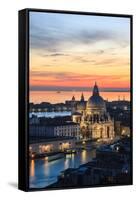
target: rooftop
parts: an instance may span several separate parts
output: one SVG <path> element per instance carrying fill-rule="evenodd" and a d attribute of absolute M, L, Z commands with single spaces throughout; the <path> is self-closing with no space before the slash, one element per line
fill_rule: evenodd
<path fill-rule="evenodd" d="M 48 122 L 50 123 L 44 123 L 34 124 L 34 126 L 40 126 L 38 125 L 43 126 L 49 127 L 62 126 L 74 125 L 78 125 L 79 124 L 71 121 L 55 121 L 57 122 L 53 121 Z"/>
<path fill-rule="evenodd" d="M 61 137 L 60 136 L 58 137 L 37 137 L 39 138 L 35 137 L 30 137 L 29 142 L 29 144 L 39 143 L 46 142 L 63 141 L 68 140 L 72 140 L 75 138 L 71 137 L 63 137 L 65 136 Z"/>

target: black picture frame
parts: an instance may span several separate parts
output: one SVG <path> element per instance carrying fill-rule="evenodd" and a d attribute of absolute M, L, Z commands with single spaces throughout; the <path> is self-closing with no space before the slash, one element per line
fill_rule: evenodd
<path fill-rule="evenodd" d="M 18 24 L 19 30 L 19 45 L 18 50 L 19 54 L 19 82 L 18 80 L 19 86 L 19 118 L 18 122 L 19 130 L 19 137 L 18 141 L 19 149 L 18 155 L 19 153 L 18 166 L 18 187 L 20 190 L 27 191 L 38 191 L 60 189 L 73 189 L 73 187 L 54 188 L 50 189 L 50 188 L 46 189 L 42 188 L 29 188 L 29 136 L 28 138 L 29 132 L 29 16 L 30 12 L 39 12 L 54 13 L 65 14 L 86 15 L 116 17 L 130 18 L 130 72 L 131 70 L 130 77 L 130 84 L 131 102 L 130 100 L 131 108 L 131 125 L 130 129 L 132 133 L 131 146 L 132 151 L 131 156 L 131 180 L 130 185 L 133 184 L 133 15 L 123 14 L 100 13 L 91 12 L 71 11 L 59 10 L 37 9 L 24 9 L 19 11 L 18 19 L 19 25 Z M 113 185 L 96 185 L 98 186 L 93 186 L 96 187 L 111 186 Z M 88 186 L 84 186 L 81 188 L 91 188 Z M 116 184 L 116 186 L 120 186 L 120 184 Z M 126 184 L 121 184 L 124 185 Z M 75 187 L 78 188 L 80 187 Z"/>

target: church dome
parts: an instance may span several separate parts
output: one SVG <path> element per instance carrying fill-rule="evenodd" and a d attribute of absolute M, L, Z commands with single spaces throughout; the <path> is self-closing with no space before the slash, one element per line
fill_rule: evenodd
<path fill-rule="evenodd" d="M 101 108 L 105 107 L 105 103 L 102 97 L 100 96 L 91 96 L 88 100 L 87 105 L 87 109 L 88 107 L 92 108 L 96 107 L 97 108 Z"/>
<path fill-rule="evenodd" d="M 88 99 L 87 104 L 87 110 L 89 111 L 93 111 L 91 112 L 95 111 L 99 112 L 107 110 L 106 109 L 106 107 L 105 102 L 101 96 L 99 94 L 99 90 L 97 84 L 96 86 L 96 82 L 95 85 L 93 89 L 93 95 Z"/>

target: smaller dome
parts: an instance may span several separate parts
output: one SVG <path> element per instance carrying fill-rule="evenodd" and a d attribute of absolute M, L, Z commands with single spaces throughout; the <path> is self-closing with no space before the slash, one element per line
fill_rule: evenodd
<path fill-rule="evenodd" d="M 72 101 L 75 101 L 75 96 L 73 96 L 72 99 Z"/>

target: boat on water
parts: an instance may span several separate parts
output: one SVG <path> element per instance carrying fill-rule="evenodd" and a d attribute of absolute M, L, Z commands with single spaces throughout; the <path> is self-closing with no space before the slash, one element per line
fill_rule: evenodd
<path fill-rule="evenodd" d="M 68 149 L 63 152 L 66 154 L 76 154 L 77 152 L 77 150 L 75 149 Z"/>
<path fill-rule="evenodd" d="M 57 153 L 57 154 L 49 156 L 47 156 L 46 155 L 45 160 L 49 162 L 60 159 L 65 157 L 65 154 L 63 153 Z"/>
<path fill-rule="evenodd" d="M 65 153 L 63 152 L 51 152 L 53 153 L 48 153 L 36 154 L 32 154 L 30 157 L 30 159 L 38 159 L 43 158 L 47 161 L 49 162 L 55 160 L 60 159 L 65 157 Z"/>

